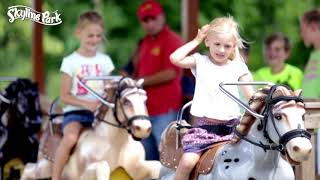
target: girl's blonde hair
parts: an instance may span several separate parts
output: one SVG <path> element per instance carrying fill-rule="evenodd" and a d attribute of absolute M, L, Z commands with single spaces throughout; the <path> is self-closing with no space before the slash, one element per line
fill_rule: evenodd
<path fill-rule="evenodd" d="M 208 32 L 208 36 L 211 34 L 215 34 L 219 33 L 224 34 L 231 34 L 234 38 L 236 43 L 235 50 L 233 57 L 230 57 L 231 60 L 238 59 L 242 59 L 240 60 L 244 61 L 243 57 L 240 54 L 239 49 L 245 48 L 244 47 L 244 42 L 246 42 L 241 37 L 239 33 L 239 26 L 237 22 L 235 21 L 234 20 L 232 16 L 227 16 L 229 17 L 220 17 L 215 19 L 211 21 L 209 25 L 210 25 Z"/>
<path fill-rule="evenodd" d="M 82 28 L 89 24 L 96 24 L 100 25 L 104 30 L 103 19 L 100 14 L 94 11 L 88 11 L 83 13 L 79 16 L 77 28 Z"/>

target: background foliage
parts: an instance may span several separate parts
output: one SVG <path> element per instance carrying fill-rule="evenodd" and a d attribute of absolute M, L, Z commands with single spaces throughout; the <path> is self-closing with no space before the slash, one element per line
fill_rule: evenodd
<path fill-rule="evenodd" d="M 136 42 L 142 37 L 144 33 L 139 24 L 136 14 L 136 9 L 142 0 L 90 0 L 71 0 L 65 1 L 61 0 L 51 1 L 46 0 L 43 4 L 43 11 L 53 11 L 57 10 L 61 15 L 63 23 L 56 26 L 44 26 L 44 41 L 46 81 L 47 94 L 54 99 L 59 93 L 59 68 L 63 57 L 75 50 L 78 46 L 78 41 L 73 35 L 78 16 L 80 13 L 90 9 L 94 9 L 100 12 L 104 18 L 106 29 L 106 38 L 102 50 L 111 56 L 116 66 L 115 75 L 127 61 L 134 50 L 136 46 Z M 292 53 L 288 62 L 297 66 L 303 69 L 309 54 L 309 50 L 304 47 L 299 35 L 299 18 L 303 12 L 320 4 L 320 0 L 270 0 L 266 1 L 262 0 L 226 0 L 222 1 L 206 0 L 199 0 L 199 25 L 203 25 L 210 22 L 214 18 L 219 16 L 232 15 L 239 23 L 242 28 L 241 34 L 251 45 L 249 68 L 253 71 L 264 65 L 263 54 L 263 39 L 272 32 L 280 31 L 289 36 L 293 46 Z M 17 20 L 13 23 L 8 22 L 7 10 L 9 6 L 18 5 L 24 5 L 32 7 L 32 1 L 27 0 L 0 1 L 0 76 L 32 77 L 31 56 L 31 44 L 32 22 L 28 20 Z M 181 33 L 181 0 L 170 1 L 166 0 L 159 0 L 165 9 L 168 23 L 176 32 Z M 202 45 L 200 51 L 205 50 Z"/>

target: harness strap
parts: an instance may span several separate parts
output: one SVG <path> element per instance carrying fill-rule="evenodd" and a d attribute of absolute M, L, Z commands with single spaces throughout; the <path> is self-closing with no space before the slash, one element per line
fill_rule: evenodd
<path fill-rule="evenodd" d="M 121 124 L 115 124 L 104 120 L 100 118 L 96 117 L 97 119 L 98 120 L 109 125 L 119 128 L 121 128 L 128 129 L 126 128 L 125 127 L 120 125 Z"/>
<path fill-rule="evenodd" d="M 117 122 L 119 127 L 123 127 L 124 129 L 125 125 L 123 125 L 120 121 L 118 117 L 117 109 L 116 105 L 117 107 L 117 103 L 120 97 L 118 94 L 116 94 L 115 99 L 114 103 L 115 101 L 115 108 L 113 108 L 113 115 L 115 118 L 116 122 Z"/>
<path fill-rule="evenodd" d="M 151 121 L 151 120 L 148 116 L 144 115 L 139 115 L 131 117 L 128 121 L 128 125 L 126 126 L 122 125 L 121 123 L 115 124 L 109 122 L 99 118 L 97 118 L 98 120 L 103 121 L 103 122 L 116 127 L 121 128 L 128 129 L 125 127 L 127 127 L 131 126 L 133 121 L 138 119 L 147 120 Z"/>
<path fill-rule="evenodd" d="M 249 139 L 244 135 L 243 135 L 235 129 L 234 128 L 234 133 L 239 137 L 244 140 L 252 144 L 262 148 L 265 152 L 268 150 L 276 150 L 280 152 L 283 152 L 284 151 L 284 147 L 282 144 L 276 145 L 278 144 L 268 144 L 270 145 L 263 144 L 260 140 L 259 143 L 253 141 Z"/>
<path fill-rule="evenodd" d="M 288 142 L 289 141 L 294 138 L 299 137 L 301 137 L 306 138 L 310 140 L 311 138 L 311 134 L 305 130 L 301 129 L 297 129 L 290 131 L 286 133 L 280 138 L 279 143 L 284 145 L 285 146 Z"/>
<path fill-rule="evenodd" d="M 188 128 L 186 129 L 190 129 L 193 127 L 190 125 L 183 125 L 180 123 L 176 123 L 176 128 L 179 132 L 181 129 Z"/>
<path fill-rule="evenodd" d="M 133 122 L 133 121 L 138 119 L 151 121 L 150 117 L 145 115 L 137 115 L 135 116 L 134 116 L 128 119 L 128 126 L 131 126 Z"/>
<path fill-rule="evenodd" d="M 302 102 L 303 104 L 304 100 L 302 98 L 293 96 L 277 96 L 279 97 L 272 98 L 267 101 L 268 104 L 275 104 L 280 101 L 288 101 L 293 100 L 297 102 Z"/>

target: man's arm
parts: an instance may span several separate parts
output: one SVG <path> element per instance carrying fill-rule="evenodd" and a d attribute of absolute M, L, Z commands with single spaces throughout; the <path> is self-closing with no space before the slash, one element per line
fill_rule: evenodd
<path fill-rule="evenodd" d="M 169 68 L 158 72 L 152 75 L 148 76 L 142 77 L 144 80 L 144 86 L 151 86 L 156 85 L 170 81 L 176 78 L 177 74 L 177 72 L 173 69 Z"/>

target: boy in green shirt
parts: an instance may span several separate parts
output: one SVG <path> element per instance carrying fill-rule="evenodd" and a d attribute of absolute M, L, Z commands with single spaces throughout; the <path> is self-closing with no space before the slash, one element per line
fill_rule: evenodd
<path fill-rule="evenodd" d="M 304 13 L 300 20 L 300 34 L 304 42 L 305 46 L 314 48 L 310 56 L 305 69 L 303 83 L 302 87 L 303 91 L 302 94 L 304 98 L 320 98 L 320 42 L 320 9 L 313 9 Z"/>
<path fill-rule="evenodd" d="M 288 58 L 290 54 L 291 46 L 288 37 L 278 32 L 279 33 L 274 33 L 268 36 L 264 41 L 266 62 L 268 66 L 260 68 L 254 74 L 254 81 L 268 81 L 272 82 L 276 84 L 283 84 L 288 86 L 295 90 L 301 89 L 301 85 L 303 77 L 302 71 L 298 68 L 292 65 L 285 63 Z"/>
<path fill-rule="evenodd" d="M 302 88 L 302 95 L 304 98 L 315 99 L 319 99 L 320 97 L 320 39 L 320 9 L 315 8 L 304 13 L 300 20 L 300 34 L 303 40 L 306 47 L 313 47 L 313 51 L 311 53 L 304 71 L 304 76 Z M 318 176 L 320 174 L 320 170 L 319 166 L 320 162 L 320 153 L 319 149 L 320 141 L 320 130 L 318 127 L 317 132 L 317 139 L 316 143 L 317 145 L 316 150 L 317 148 L 316 155 L 317 159 L 316 160 L 318 166 L 317 171 Z"/>

